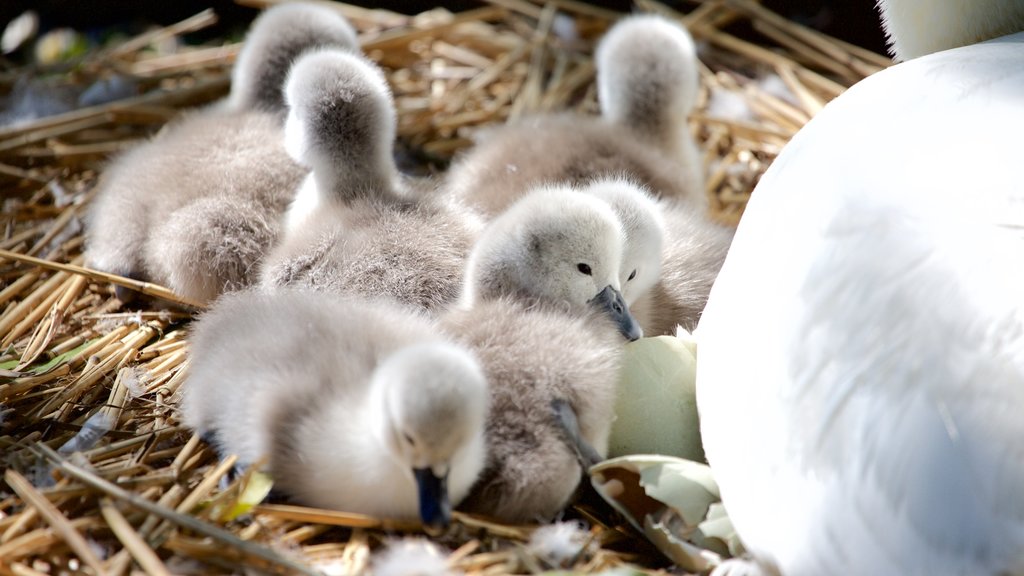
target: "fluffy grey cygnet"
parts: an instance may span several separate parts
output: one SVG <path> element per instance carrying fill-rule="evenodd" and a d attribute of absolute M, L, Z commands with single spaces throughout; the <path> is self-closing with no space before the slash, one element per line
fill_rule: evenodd
<path fill-rule="evenodd" d="M 181 405 L 184 422 L 215 444 L 222 455 L 237 454 L 245 467 L 267 456 L 275 487 L 296 501 L 314 506 L 395 518 L 419 518 L 428 526 L 447 523 L 451 507 L 466 495 L 485 463 L 484 427 L 489 399 L 487 382 L 475 355 L 443 338 L 436 323 L 412 308 L 360 299 L 330 298 L 309 291 L 283 290 L 272 295 L 248 290 L 226 295 L 194 325 L 190 338 L 191 363 Z"/>
<path fill-rule="evenodd" d="M 286 215 L 281 242 L 266 259 L 261 280 L 263 287 L 302 286 L 328 292 L 380 296 L 430 309 L 442 308 L 458 298 L 464 263 L 479 225 L 477 216 L 436 194 L 417 189 L 399 175 L 391 154 L 396 128 L 396 116 L 389 89 L 380 69 L 364 58 L 340 51 L 326 50 L 304 56 L 294 67 L 287 82 L 286 96 L 290 110 L 286 128 L 288 149 L 295 159 L 312 168 Z"/>
<path fill-rule="evenodd" d="M 284 150 L 281 86 L 289 65 L 301 52 L 321 45 L 357 50 L 354 29 L 332 9 L 308 4 L 290 4 L 269 9 L 254 22 L 234 70 L 231 93 L 225 100 L 182 116 L 150 140 L 117 157 L 104 172 L 97 195 L 87 216 L 86 251 L 88 264 L 97 269 L 165 285 L 177 293 L 201 304 L 223 292 L 251 284 L 256 278 L 258 263 L 277 237 L 280 218 L 307 170 L 292 160 Z M 132 293 L 118 288 L 118 295 L 127 300 Z"/>
<path fill-rule="evenodd" d="M 606 455 L 623 337 L 623 318 L 611 319 L 608 306 L 596 305 L 598 292 L 617 291 L 622 247 L 622 228 L 606 203 L 568 187 L 551 187 L 531 192 L 485 228 L 469 259 L 465 292 L 459 306 L 442 316 L 442 323 L 458 339 L 477 353 L 490 383 L 492 410 L 487 426 L 488 466 L 462 508 L 512 522 L 549 519 L 567 505 L 578 485 L 586 462 Z"/>
<path fill-rule="evenodd" d="M 446 184 L 453 194 L 490 217 L 500 212 L 534 185 L 556 182 L 584 183 L 596 177 L 624 175 L 650 189 L 659 197 L 690 200 L 698 211 L 706 211 L 703 166 L 685 120 L 697 101 L 698 71 L 693 41 L 685 29 L 657 15 L 628 16 L 613 27 L 600 42 L 596 54 L 597 80 L 602 114 L 598 117 L 569 114 L 540 115 L 481 133 L 477 143 L 452 166 Z"/>

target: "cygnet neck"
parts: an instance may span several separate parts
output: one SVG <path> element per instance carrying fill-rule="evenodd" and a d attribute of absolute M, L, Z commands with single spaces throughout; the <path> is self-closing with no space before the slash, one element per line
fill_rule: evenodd
<path fill-rule="evenodd" d="M 341 164 L 346 160 L 337 160 L 333 162 L 314 162 L 312 175 L 319 192 L 324 199 L 345 204 L 362 199 L 378 199 L 392 201 L 402 200 L 406 195 L 399 184 L 400 178 L 392 166 L 380 166 L 369 168 L 357 163 L 347 165 Z"/>

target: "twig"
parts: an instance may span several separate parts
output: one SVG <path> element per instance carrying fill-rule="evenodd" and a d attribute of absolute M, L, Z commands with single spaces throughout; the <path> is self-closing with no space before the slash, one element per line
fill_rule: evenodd
<path fill-rule="evenodd" d="M 254 507 L 253 513 L 266 515 L 280 519 L 303 522 L 315 523 L 354 528 L 372 528 L 399 531 L 422 531 L 422 524 L 415 522 L 396 520 L 380 519 L 365 515 L 337 511 L 290 505 L 264 504 Z"/>
<path fill-rule="evenodd" d="M 137 533 L 109 498 L 103 498 L 100 505 L 101 513 L 115 535 L 135 559 L 147 574 L 159 576 L 171 576 L 170 572 L 156 554 Z"/>
<path fill-rule="evenodd" d="M 167 288 L 155 284 L 144 282 L 113 274 L 69 264 L 64 264 L 41 259 L 10 251 L 0 249 L 0 258 L 12 260 L 35 265 L 43 268 L 76 274 L 126 287 L 154 297 L 160 298 L 167 301 L 197 309 L 204 309 L 207 305 L 176 294 Z"/>
<path fill-rule="evenodd" d="M 217 17 L 212 8 L 208 8 L 195 15 L 184 20 L 166 27 L 147 32 L 127 41 L 110 51 L 109 56 L 114 57 L 120 57 L 139 50 L 153 43 L 169 37 L 197 31 L 217 23 Z"/>
<path fill-rule="evenodd" d="M 63 473 L 118 500 L 122 501 L 168 521 L 241 550 L 248 554 L 299 573 L 311 576 L 323 576 L 318 572 L 282 556 L 269 549 L 241 539 L 227 531 L 202 521 L 194 517 L 165 508 L 122 489 L 89 471 L 70 463 L 45 444 L 38 443 L 30 447 L 31 451 L 47 460 Z"/>
<path fill-rule="evenodd" d="M 4 481 L 27 503 L 34 507 L 47 522 L 67 543 L 83 562 L 91 568 L 96 574 L 101 575 L 106 573 L 102 563 L 92 550 L 83 536 L 73 527 L 68 519 L 42 494 L 23 476 L 10 467 L 4 474 Z M 53 450 L 39 444 L 48 450 Z"/>

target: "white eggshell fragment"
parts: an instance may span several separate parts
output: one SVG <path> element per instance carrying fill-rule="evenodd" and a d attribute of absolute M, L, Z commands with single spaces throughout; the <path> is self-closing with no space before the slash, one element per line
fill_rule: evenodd
<path fill-rule="evenodd" d="M 666 556 L 685 570 L 702 572 L 717 565 L 725 558 L 743 553 L 739 541 L 721 503 L 718 487 L 708 465 L 673 457 L 658 455 L 631 455 L 604 461 L 589 469 L 591 482 L 597 492 L 638 530 L 642 532 Z"/>

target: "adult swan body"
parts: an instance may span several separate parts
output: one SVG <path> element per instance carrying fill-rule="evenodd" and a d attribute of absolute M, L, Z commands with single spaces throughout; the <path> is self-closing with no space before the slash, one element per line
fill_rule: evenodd
<path fill-rule="evenodd" d="M 1024 125 L 1024 1 L 881 0 L 883 18 L 901 64 L 871 76 L 832 102 L 791 141 L 762 179 L 749 204 L 699 326 L 698 398 L 705 449 L 732 518 L 754 561 L 719 569 L 793 576 L 831 574 L 1024 575 L 1024 180 L 1019 174 Z"/>

